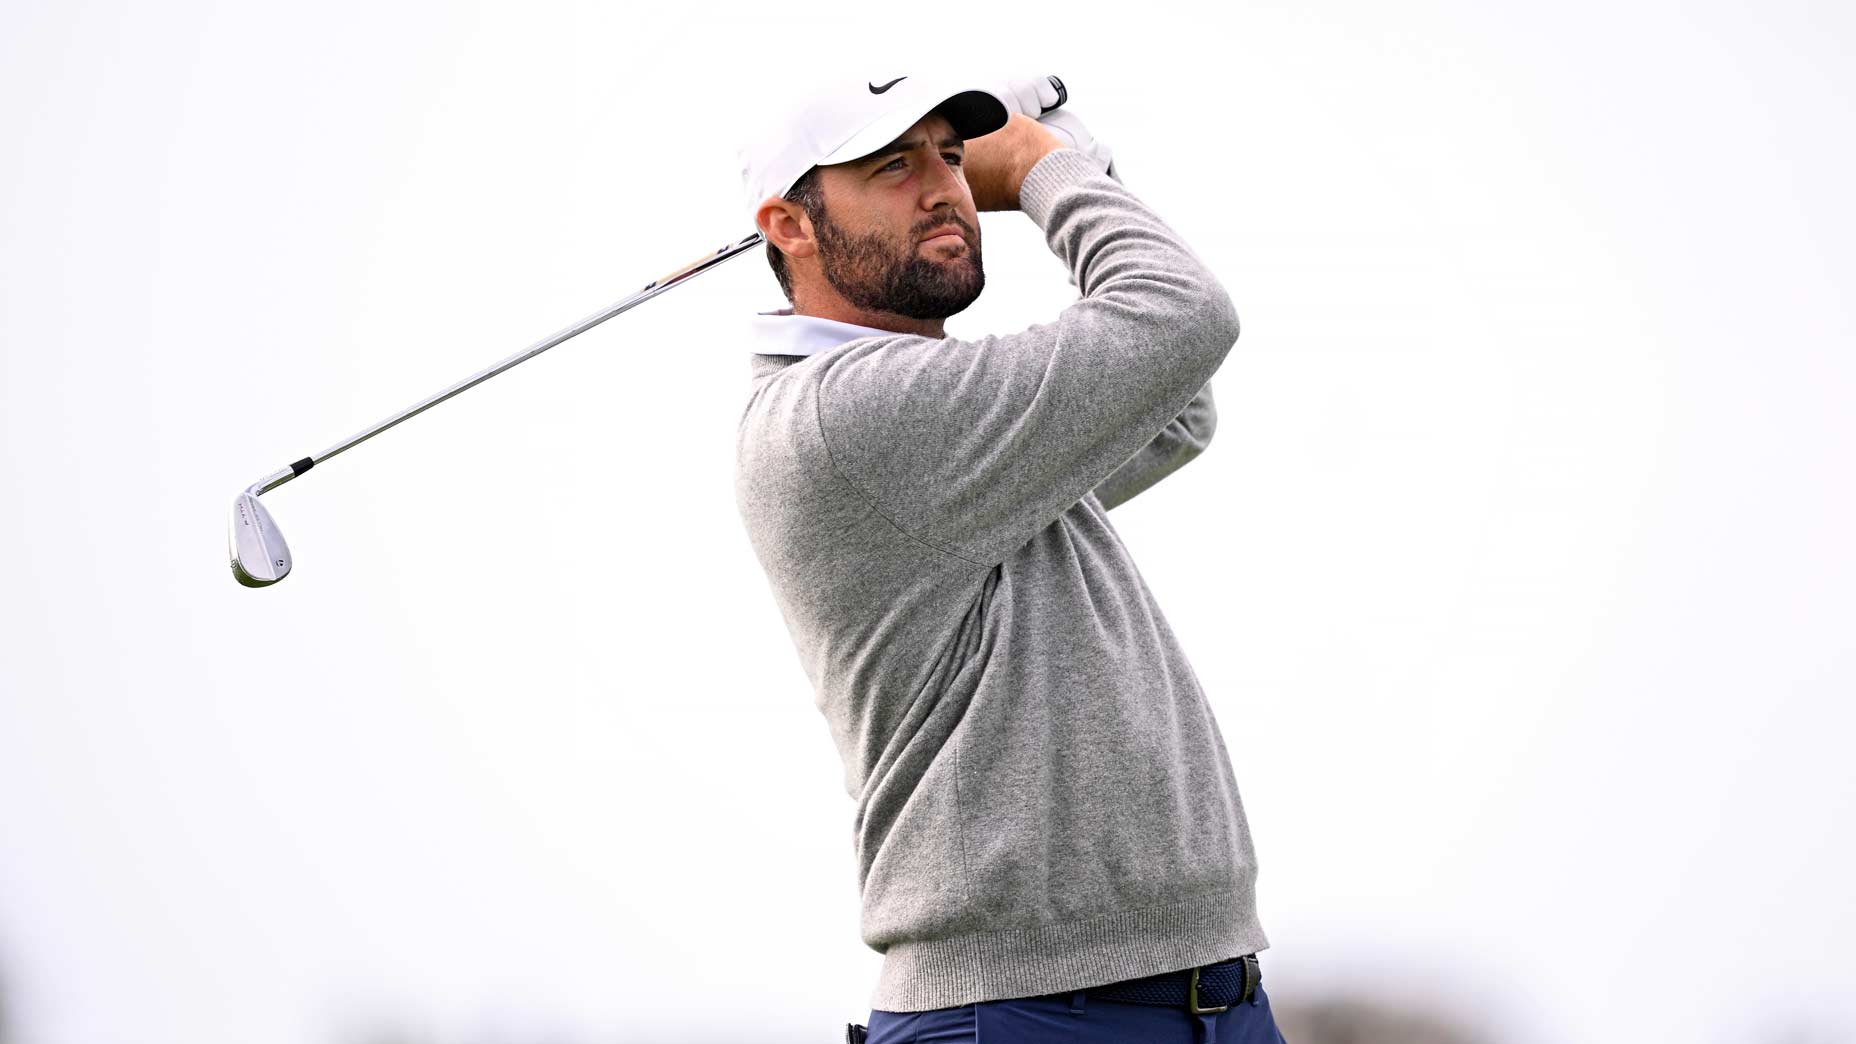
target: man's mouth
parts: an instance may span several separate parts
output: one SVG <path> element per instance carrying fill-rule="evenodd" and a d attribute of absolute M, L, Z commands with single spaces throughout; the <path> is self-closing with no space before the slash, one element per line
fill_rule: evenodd
<path fill-rule="evenodd" d="M 964 244 L 966 240 L 962 230 L 954 226 L 944 226 L 934 230 L 921 241 L 925 245 L 950 245 L 956 242 Z"/>

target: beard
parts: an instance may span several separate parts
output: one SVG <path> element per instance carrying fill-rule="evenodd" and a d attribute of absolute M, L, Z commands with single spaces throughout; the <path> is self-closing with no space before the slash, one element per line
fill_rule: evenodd
<path fill-rule="evenodd" d="M 924 253 L 912 236 L 904 242 L 879 232 L 861 236 L 849 234 L 825 216 L 815 223 L 821 263 L 828 282 L 849 302 L 859 308 L 922 320 L 938 320 L 959 313 L 976 300 L 985 286 L 978 231 L 956 216 L 940 218 L 925 226 L 923 231 L 949 224 L 959 227 L 967 240 L 967 250 L 941 261 Z"/>

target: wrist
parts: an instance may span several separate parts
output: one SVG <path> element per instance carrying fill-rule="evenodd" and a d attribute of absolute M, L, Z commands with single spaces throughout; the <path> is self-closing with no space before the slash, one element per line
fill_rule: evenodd
<path fill-rule="evenodd" d="M 1027 173 L 1020 186 L 1019 209 L 1041 227 L 1046 226 L 1056 202 L 1071 186 L 1104 177 L 1101 169 L 1085 155 L 1072 149 L 1062 148 L 1048 153 Z"/>

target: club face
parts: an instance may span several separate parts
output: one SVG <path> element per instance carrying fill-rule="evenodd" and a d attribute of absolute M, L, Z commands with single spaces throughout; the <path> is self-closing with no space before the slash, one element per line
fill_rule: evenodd
<path fill-rule="evenodd" d="M 270 515 L 257 496 L 245 491 L 237 496 L 232 507 L 230 527 L 231 564 L 235 577 L 240 584 L 254 588 L 268 586 L 284 578 L 291 569 L 291 557 L 287 545 Z"/>

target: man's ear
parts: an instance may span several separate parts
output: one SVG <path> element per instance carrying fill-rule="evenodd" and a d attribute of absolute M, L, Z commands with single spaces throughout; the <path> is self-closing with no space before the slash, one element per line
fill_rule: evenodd
<path fill-rule="evenodd" d="M 810 256 L 817 252 L 812 223 L 800 205 L 779 197 L 769 197 L 756 212 L 756 223 L 770 244 L 777 247 L 790 258 Z"/>

